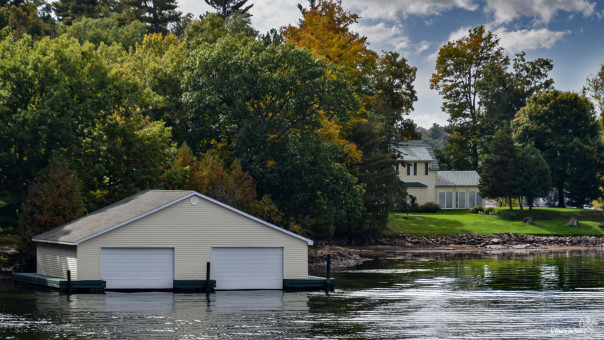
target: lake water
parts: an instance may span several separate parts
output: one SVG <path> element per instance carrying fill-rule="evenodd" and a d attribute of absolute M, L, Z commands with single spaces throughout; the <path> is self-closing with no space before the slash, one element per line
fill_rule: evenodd
<path fill-rule="evenodd" d="M 156 292 L 64 295 L 56 292 L 44 292 L 5 284 L 0 286 L 0 339 L 281 339 L 514 339 L 604 339 L 604 252 L 597 250 L 584 251 L 501 253 L 404 253 L 390 259 L 371 261 L 357 268 L 335 272 L 338 286 L 333 293 L 313 292 L 251 291 L 219 292 L 212 294 Z"/>

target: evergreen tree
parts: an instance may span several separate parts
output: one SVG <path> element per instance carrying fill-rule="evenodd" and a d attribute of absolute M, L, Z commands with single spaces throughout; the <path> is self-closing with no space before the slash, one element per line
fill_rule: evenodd
<path fill-rule="evenodd" d="M 586 204 L 598 198 L 599 194 L 599 181 L 596 179 L 599 171 L 598 148 L 598 141 L 594 140 L 590 143 L 585 143 L 578 138 L 575 138 L 570 145 L 572 152 L 569 174 L 566 188 L 568 197 L 572 206 L 581 208 Z"/>
<path fill-rule="evenodd" d="M 25 34 L 31 35 L 35 39 L 40 39 L 53 33 L 54 20 L 43 11 L 50 6 L 42 1 L 38 7 L 36 3 L 21 1 L 0 1 L 0 29 L 9 28 L 12 35 L 15 39 L 20 39 Z"/>
<path fill-rule="evenodd" d="M 240 14 L 249 15 L 249 10 L 254 4 L 246 6 L 247 0 L 205 0 L 206 3 L 216 9 L 221 17 L 226 18 L 236 13 Z"/>
<path fill-rule="evenodd" d="M 67 25 L 71 25 L 76 19 L 84 17 L 93 18 L 97 18 L 108 15 L 107 10 L 104 5 L 102 0 L 58 0 L 52 4 L 55 14 L 59 21 L 60 21 Z"/>
<path fill-rule="evenodd" d="M 507 197 L 509 204 L 511 210 L 512 208 L 511 196 L 513 193 L 514 167 L 516 156 L 516 152 L 509 125 L 504 125 L 501 129 L 496 132 L 489 146 L 489 151 L 484 158 L 483 162 L 479 170 L 480 174 L 480 185 L 479 183 L 480 194 L 484 197 L 496 198 Z"/>
<path fill-rule="evenodd" d="M 525 196 L 530 210 L 532 209 L 534 198 L 546 195 L 551 190 L 552 186 L 550 171 L 547 163 L 539 151 L 532 144 L 518 148 L 516 157 L 513 183 L 512 181 L 513 195 Z"/>
<path fill-rule="evenodd" d="M 379 125 L 374 123 L 358 123 L 352 129 L 351 140 L 358 145 L 363 154 L 362 162 L 358 163 L 351 169 L 351 173 L 356 177 L 365 190 L 363 197 L 363 209 L 359 217 L 349 220 L 346 228 L 337 229 L 338 236 L 355 237 L 370 234 L 377 235 L 387 228 L 388 214 L 401 206 L 406 199 L 407 195 L 404 184 L 398 177 L 395 171 L 396 165 L 396 159 L 392 153 L 386 151 L 387 143 L 383 140 L 382 133 Z"/>
<path fill-rule="evenodd" d="M 182 14 L 181 12 L 177 11 L 178 5 L 177 0 L 124 0 L 124 4 L 127 6 L 126 11 L 132 13 L 137 20 L 148 24 L 148 29 L 150 33 L 158 33 L 167 34 L 169 25 L 176 23 L 181 20 Z"/>
<path fill-rule="evenodd" d="M 19 232 L 21 239 L 21 253 L 28 257 L 35 257 L 35 247 L 31 241 L 32 237 L 62 225 L 82 216 L 85 212 L 77 178 L 62 161 L 55 157 L 51 161 L 49 166 L 35 178 L 34 182 L 28 189 L 27 198 L 19 218 Z"/>

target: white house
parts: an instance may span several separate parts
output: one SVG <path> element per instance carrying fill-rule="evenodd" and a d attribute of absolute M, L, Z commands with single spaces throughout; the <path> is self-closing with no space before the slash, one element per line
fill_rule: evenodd
<path fill-rule="evenodd" d="M 399 152 L 401 159 L 397 166 L 399 177 L 407 186 L 408 193 L 416 198 L 418 205 L 430 202 L 438 203 L 442 209 L 466 209 L 483 204 L 478 188 L 480 177 L 476 171 L 441 171 L 432 147 L 424 141 L 418 140 L 402 141 L 393 142 L 393 147 Z"/>
<path fill-rule="evenodd" d="M 65 279 L 67 270 L 71 271 L 71 280 L 104 280 L 108 289 L 172 289 L 177 282 L 206 279 L 206 263 L 211 262 L 211 280 L 216 280 L 216 289 L 283 289 L 284 279 L 308 279 L 308 247 L 313 241 L 259 219 L 194 191 L 147 190 L 32 238 L 37 244 L 37 274 Z"/>

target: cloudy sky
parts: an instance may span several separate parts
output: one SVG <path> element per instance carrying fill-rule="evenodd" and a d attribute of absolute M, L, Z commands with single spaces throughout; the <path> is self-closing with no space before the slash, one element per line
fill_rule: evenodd
<path fill-rule="evenodd" d="M 441 109 L 441 99 L 437 92 L 429 89 L 428 81 L 434 71 L 435 62 L 438 50 L 447 41 L 461 38 L 474 26 L 483 25 L 501 39 L 500 44 L 509 55 L 525 50 L 528 59 L 543 57 L 553 59 L 554 69 L 549 75 L 554 79 L 556 88 L 561 90 L 580 91 L 585 84 L 585 78 L 596 73 L 600 64 L 604 63 L 604 1 L 574 0 L 341 0 L 344 7 L 362 16 L 353 30 L 367 37 L 371 48 L 376 51 L 388 50 L 400 52 L 418 70 L 415 85 L 419 97 L 411 117 L 420 126 L 429 127 L 434 123 L 445 125 L 448 117 Z M 247 0 L 254 5 L 251 10 L 253 26 L 262 33 L 271 29 L 297 23 L 301 16 L 296 4 L 308 5 L 304 0 Z M 181 11 L 197 15 L 214 10 L 202 0 L 180 0 Z"/>

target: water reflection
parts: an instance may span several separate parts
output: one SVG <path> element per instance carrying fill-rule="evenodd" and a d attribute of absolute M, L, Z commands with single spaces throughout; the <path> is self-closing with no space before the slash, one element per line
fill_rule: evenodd
<path fill-rule="evenodd" d="M 381 339 L 585 339 L 604 338 L 604 255 L 601 250 L 584 252 L 491 252 L 479 254 L 458 252 L 397 254 L 395 258 L 372 261 L 358 268 L 335 272 L 338 288 L 330 295 L 320 292 L 239 291 L 210 294 L 178 294 L 162 292 L 87 294 L 67 295 L 8 286 L 0 287 L 0 339 L 81 338 L 119 339 L 124 338 L 179 339 L 248 339 L 252 338 L 341 339 L 376 338 Z"/>
<path fill-rule="evenodd" d="M 366 287 L 370 287 L 373 278 L 379 279 L 384 285 L 405 284 L 411 286 L 444 278 L 454 278 L 456 282 L 447 281 L 451 290 L 572 290 L 588 288 L 604 287 L 604 249 L 592 249 L 582 250 L 574 249 L 558 251 L 549 250 L 462 252 L 449 251 L 429 253 L 421 252 L 400 254 L 394 258 L 371 261 L 353 270 L 345 270 L 340 274 L 344 277 L 337 282 L 348 284 L 357 281 L 359 276 L 365 276 Z"/>

